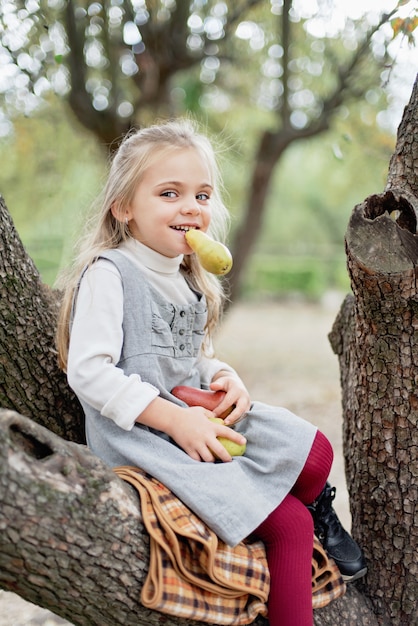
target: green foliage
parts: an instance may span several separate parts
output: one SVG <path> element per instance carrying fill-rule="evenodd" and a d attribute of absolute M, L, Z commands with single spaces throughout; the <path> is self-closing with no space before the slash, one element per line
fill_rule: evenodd
<path fill-rule="evenodd" d="M 69 112 L 70 105 L 76 118 L 106 146 L 135 123 L 149 123 L 165 117 L 192 114 L 205 120 L 215 135 L 220 132 L 234 149 L 225 151 L 224 172 L 235 226 L 240 220 L 251 195 L 249 187 L 254 168 L 254 156 L 264 133 L 269 132 L 287 151 L 271 182 L 263 232 L 253 231 L 253 239 L 259 238 L 257 255 L 317 257 L 321 248 L 330 243 L 343 254 L 344 228 L 353 205 L 383 186 L 384 176 L 381 166 L 388 163 L 387 142 L 376 132 L 375 111 L 385 109 L 382 85 L 392 64 L 391 42 L 395 36 L 412 38 L 417 19 L 410 2 L 402 0 L 388 14 L 364 13 L 360 19 L 334 19 L 334 6 L 326 0 L 310 3 L 264 2 L 260 0 L 191 3 L 187 0 L 162 4 L 159 10 L 152 2 L 69 3 L 53 2 L 42 6 L 0 1 L 0 49 L 5 70 L 0 81 L 0 134 L 5 132 L 16 114 L 30 115 L 49 99 L 50 109 L 31 119 L 16 118 L 14 137 L 0 146 L 5 165 L 1 175 L 1 189 L 13 213 L 20 233 L 47 281 L 52 282 L 56 267 L 69 258 L 75 225 L 97 192 L 104 167 L 103 157 L 91 140 L 83 135 Z M 333 126 L 338 110 L 341 114 L 337 127 L 319 138 L 305 140 Z M 53 101 L 52 93 L 68 101 L 68 110 Z M 268 283 L 275 290 L 274 270 L 267 269 Z M 249 205 L 252 214 L 265 208 Z M 352 129 L 352 119 L 363 121 Z M 301 284 L 310 284 L 307 274 Z M 405 16 L 398 10 L 405 4 Z M 253 242 L 246 249 L 252 254 Z M 69 117 L 61 123 L 63 113 Z"/>
<path fill-rule="evenodd" d="M 332 263 L 329 257 L 321 255 L 321 251 L 317 251 L 317 256 L 304 256 L 296 255 L 292 256 L 276 255 L 277 256 L 256 255 L 247 274 L 244 286 L 246 296 L 250 298 L 264 296 L 278 298 L 292 294 L 302 294 L 309 299 L 318 300 L 327 290 L 332 289 L 343 292 L 349 290 L 349 283 L 343 256 L 334 249 Z"/>
<path fill-rule="evenodd" d="M 203 100 L 219 101 L 221 94 L 229 99 L 231 108 L 242 104 L 290 115 L 292 123 L 299 128 L 320 117 L 331 94 L 359 97 L 365 84 L 379 85 L 379 71 L 390 63 L 387 47 L 397 34 L 412 40 L 416 22 L 413 0 L 401 2 L 386 14 L 378 7 L 370 13 L 365 10 L 360 19 L 340 19 L 339 10 L 328 0 L 288 3 L 258 0 L 191 3 L 187 0 L 163 3 L 122 1 L 102 2 L 12 2 L 0 0 L 0 47 L 3 71 L 0 82 L 0 123 L 21 113 L 32 114 L 51 92 L 65 99 L 71 90 L 70 104 L 81 122 L 102 141 L 108 142 L 112 134 L 114 139 L 127 129 L 132 120 L 139 123 L 154 115 L 164 117 L 200 109 Z M 372 43 L 372 31 L 379 29 L 379 46 Z M 392 24 L 392 28 L 378 29 L 378 20 Z M 406 14 L 399 10 L 402 4 Z"/>
<path fill-rule="evenodd" d="M 296 291 L 310 298 L 319 298 L 326 289 L 348 290 L 349 286 L 345 263 L 344 234 L 352 208 L 371 193 L 380 192 L 384 186 L 389 159 L 394 147 L 394 138 L 379 131 L 375 123 L 365 124 L 359 121 L 361 111 L 356 111 L 349 117 L 341 116 L 334 130 L 320 137 L 294 145 L 288 151 L 274 179 L 268 200 L 264 226 L 254 255 L 250 260 L 244 283 L 244 296 L 249 297 L 279 297 Z M 68 118 L 68 112 L 55 101 L 49 109 L 34 118 L 17 118 L 14 137 L 0 143 L 0 153 L 3 165 L 0 177 L 0 192 L 5 198 L 21 238 L 35 262 L 45 282 L 53 284 L 58 270 L 70 260 L 74 241 L 80 230 L 88 209 L 100 189 L 105 172 L 106 158 L 90 137 Z M 233 226 L 239 221 L 248 190 L 248 176 L 252 169 L 251 156 L 260 131 L 268 121 L 268 113 L 255 114 L 244 107 L 229 116 L 208 116 L 207 124 L 218 141 L 226 192 L 226 201 L 233 216 Z"/>
<path fill-rule="evenodd" d="M 16 118 L 14 136 L 0 141 L 0 156 L 2 164 L 0 176 L 0 192 L 4 197 L 22 241 L 38 267 L 45 282 L 51 284 L 55 279 L 58 269 L 70 259 L 75 233 L 100 187 L 100 181 L 104 171 L 105 156 L 91 137 L 86 135 L 56 100 L 49 108 L 32 118 Z"/>
<path fill-rule="evenodd" d="M 288 247 L 290 241 L 293 246 L 298 246 L 300 241 L 305 246 L 321 245 L 329 242 L 343 247 L 343 239 L 348 219 L 354 206 L 360 203 L 369 195 L 383 190 L 390 158 L 394 148 L 395 138 L 380 131 L 375 124 L 369 126 L 359 125 L 356 116 L 352 115 L 346 120 L 339 120 L 334 130 L 326 135 L 292 146 L 288 151 L 276 174 L 268 202 L 268 208 L 262 240 L 269 249 L 275 246 Z"/>
<path fill-rule="evenodd" d="M 324 135 L 293 144 L 287 151 L 274 176 L 265 211 L 262 231 L 253 255 L 248 264 L 243 289 L 245 297 L 256 297 L 262 293 L 271 297 L 279 297 L 288 292 L 304 293 L 311 298 L 319 298 L 326 289 L 350 290 L 346 266 L 344 236 L 352 209 L 370 194 L 382 192 L 385 185 L 389 161 L 395 145 L 395 135 L 381 131 L 376 122 L 376 101 L 371 97 L 371 105 L 367 99 L 352 107 L 349 114 L 347 109 L 342 110 L 335 123 L 335 128 Z M 261 132 L 272 121 L 271 114 L 265 112 L 251 114 L 246 107 L 235 109 L 233 116 L 222 115 L 221 142 L 233 147 L 221 155 L 223 171 L 227 193 L 226 200 L 233 216 L 232 229 L 239 223 L 248 192 L 248 177 L 252 169 L 252 156 Z M 215 116 L 209 120 L 211 125 L 216 130 L 221 118 Z"/>

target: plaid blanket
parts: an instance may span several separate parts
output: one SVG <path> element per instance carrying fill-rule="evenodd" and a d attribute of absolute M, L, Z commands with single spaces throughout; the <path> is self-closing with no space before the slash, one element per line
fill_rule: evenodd
<path fill-rule="evenodd" d="M 346 591 L 346 585 L 337 566 L 331 557 L 329 557 L 317 537 L 314 537 L 313 553 L 312 560 L 312 600 L 314 609 L 323 608 L 333 600 L 344 595 Z"/>
<path fill-rule="evenodd" d="M 252 623 L 259 614 L 267 616 L 267 603 L 270 579 L 264 547 L 261 541 L 243 542 L 232 548 L 222 541 L 168 489 L 160 482 L 139 468 L 126 466 L 113 469 L 119 477 L 133 485 L 139 493 L 144 524 L 150 536 L 150 561 L 148 574 L 141 592 L 141 602 L 146 607 L 179 617 L 221 625 L 239 626 Z M 322 607 L 345 592 L 345 586 L 334 563 L 328 559 L 319 542 L 315 541 L 312 563 L 313 579 L 313 608 Z"/>

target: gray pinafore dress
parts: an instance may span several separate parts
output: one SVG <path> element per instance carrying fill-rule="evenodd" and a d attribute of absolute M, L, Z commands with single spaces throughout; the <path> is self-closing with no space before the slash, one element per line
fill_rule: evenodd
<path fill-rule="evenodd" d="M 246 454 L 227 463 L 196 462 L 163 433 L 137 423 L 131 431 L 123 430 L 88 404 L 82 402 L 86 418 L 86 432 L 88 447 L 110 467 L 122 465 L 138 466 L 162 482 L 214 531 L 228 545 L 234 546 L 250 534 L 280 503 L 292 488 L 305 463 L 317 431 L 316 427 L 285 409 L 254 402 L 243 420 L 234 427 L 247 438 Z M 124 311 L 123 320 L 124 342 L 118 366 L 128 375 L 136 373 L 159 389 L 161 397 L 183 406 L 183 402 L 174 397 L 169 391 L 177 385 L 207 387 L 210 381 L 201 380 L 196 365 L 204 333 L 207 311 L 204 296 L 195 305 L 175 305 L 165 299 L 130 260 L 116 250 L 110 250 L 100 255 L 114 263 L 121 274 L 124 294 Z"/>

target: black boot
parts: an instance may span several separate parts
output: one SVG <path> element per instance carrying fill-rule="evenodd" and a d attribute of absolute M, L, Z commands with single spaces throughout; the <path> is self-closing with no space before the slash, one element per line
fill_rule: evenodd
<path fill-rule="evenodd" d="M 334 560 L 340 571 L 343 579 L 347 582 L 353 581 L 364 576 L 367 571 L 366 563 L 360 547 L 342 526 L 332 505 L 335 495 L 336 489 L 327 482 L 323 490 L 313 504 L 308 506 L 313 518 L 314 522 L 315 533 L 330 557 Z"/>

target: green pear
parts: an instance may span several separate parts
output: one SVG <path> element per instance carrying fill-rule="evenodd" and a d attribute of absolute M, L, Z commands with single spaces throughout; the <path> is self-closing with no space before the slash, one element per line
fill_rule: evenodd
<path fill-rule="evenodd" d="M 223 437 L 217 437 L 218 440 L 223 446 L 230 455 L 231 457 L 238 456 L 243 456 L 246 450 L 246 444 L 241 445 L 234 442 L 227 438 Z"/>
<path fill-rule="evenodd" d="M 191 229 L 185 233 L 186 241 L 198 257 L 200 262 L 204 269 L 211 273 L 218 275 L 226 274 L 230 271 L 233 262 L 231 253 L 225 245 L 214 240 L 204 232 L 198 229 Z"/>
<path fill-rule="evenodd" d="M 238 456 L 243 456 L 245 452 L 246 448 L 246 444 L 238 444 L 225 437 L 217 437 L 218 440 L 223 446 L 230 455 L 231 457 Z M 220 418 L 212 418 L 211 416 L 210 421 L 220 423 L 224 423 L 224 420 Z M 215 457 L 217 455 L 213 453 Z"/>

